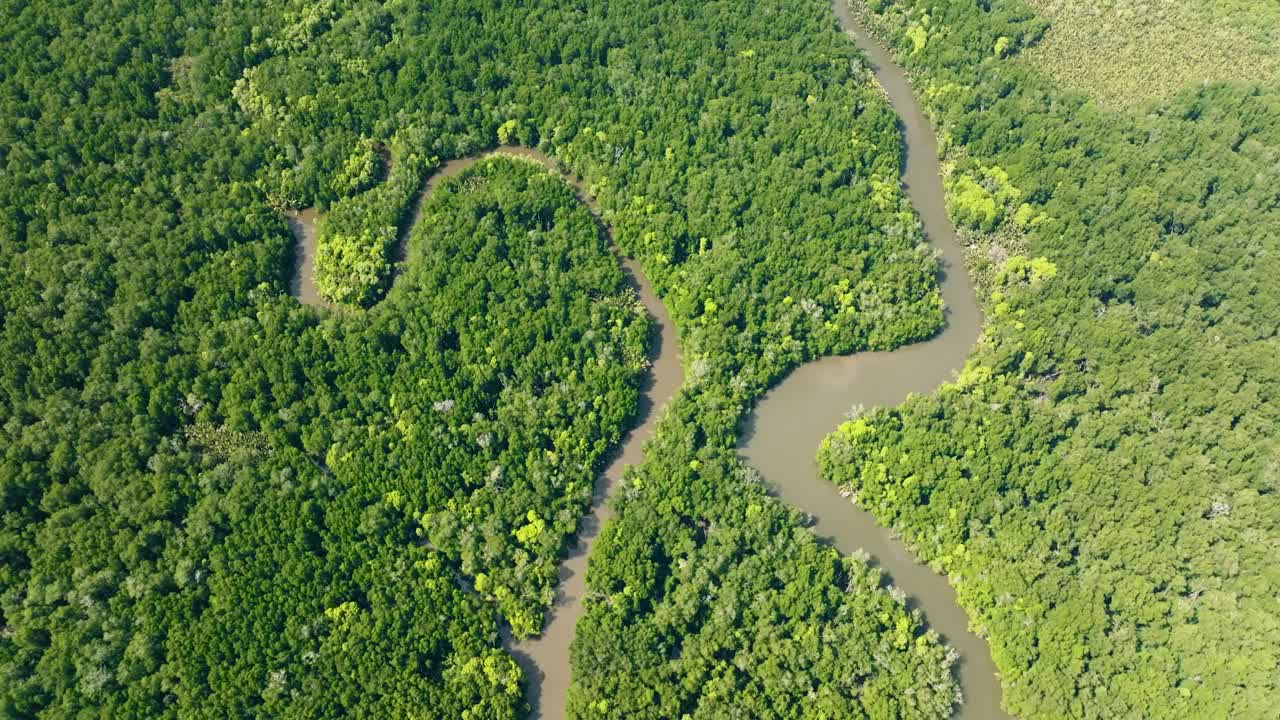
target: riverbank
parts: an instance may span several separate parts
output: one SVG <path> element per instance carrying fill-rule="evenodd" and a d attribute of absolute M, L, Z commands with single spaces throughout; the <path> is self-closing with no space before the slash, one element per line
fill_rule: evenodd
<path fill-rule="evenodd" d="M 558 566 L 559 583 L 540 635 L 522 640 L 514 638 L 505 624 L 501 625 L 503 645 L 514 657 L 524 673 L 530 720 L 563 718 L 570 679 L 569 649 L 585 595 L 585 566 L 593 543 L 611 513 L 607 500 L 628 465 L 638 464 L 643 458 L 643 449 L 657 422 L 658 412 L 683 384 L 675 326 L 636 262 L 619 254 L 613 245 L 627 280 L 651 318 L 650 377 L 642 391 L 634 427 L 625 433 L 609 465 L 596 478 L 590 511 L 579 520 L 576 540 Z M 442 179 L 457 176 L 481 161 L 499 154 L 518 157 L 540 164 L 570 185 L 612 243 L 611 230 L 601 217 L 599 207 L 581 181 L 561 174 L 554 160 L 536 149 L 517 146 L 502 146 L 494 150 L 448 161 L 430 175 L 414 201 L 400 234 L 395 275 L 407 260 L 407 240 L 422 214 L 422 207 Z M 297 262 L 291 292 L 301 303 L 328 306 L 315 292 L 313 279 L 316 236 L 314 225 L 318 213 L 312 208 L 289 215 L 290 225 L 298 241 Z"/>
<path fill-rule="evenodd" d="M 968 619 L 946 578 L 917 562 L 901 541 L 816 472 L 815 452 L 822 439 L 839 425 L 851 409 L 898 405 L 910 394 L 930 393 L 960 370 L 981 332 L 982 318 L 972 283 L 964 268 L 963 248 L 947 215 L 935 133 L 917 102 L 906 74 L 855 19 L 844 0 L 832 0 L 837 22 L 868 58 L 874 75 L 899 117 L 903 141 L 901 181 L 921 221 L 926 238 L 941 254 L 940 290 L 946 307 L 946 326 L 932 339 L 894 350 L 823 358 L 798 368 L 763 397 L 746 426 L 740 448 L 744 457 L 760 471 L 778 497 L 814 517 L 813 530 L 845 555 L 864 550 L 883 571 L 887 581 L 905 592 L 911 605 L 921 610 L 929 627 L 960 653 L 955 673 L 965 699 L 953 717 L 970 720 L 1010 717 L 1001 710 L 1001 689 L 987 642 L 968 630 Z"/>

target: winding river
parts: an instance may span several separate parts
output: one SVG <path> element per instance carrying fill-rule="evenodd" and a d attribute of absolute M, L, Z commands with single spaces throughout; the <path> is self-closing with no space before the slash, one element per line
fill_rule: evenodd
<path fill-rule="evenodd" d="M 765 395 L 748 421 L 740 449 L 743 456 L 761 472 L 778 497 L 815 518 L 814 531 L 846 555 L 860 548 L 871 554 L 890 581 L 908 594 L 910 603 L 922 611 L 927 623 L 961 654 L 956 673 L 965 699 L 953 717 L 968 720 L 989 720 L 1010 717 L 1001 708 L 1001 689 L 987 643 L 968 629 L 968 620 L 947 580 L 914 560 L 904 545 L 865 511 L 840 495 L 835 485 L 818 476 L 815 459 L 817 447 L 854 406 L 873 407 L 899 405 L 910 394 L 930 393 L 961 369 L 981 330 L 982 319 L 972 284 L 964 268 L 962 248 L 946 212 L 935 137 L 913 94 L 909 81 L 887 52 L 856 22 L 844 0 L 832 0 L 838 22 L 868 58 L 875 76 L 899 116 L 904 148 L 900 177 L 921 221 L 926 237 L 942 254 L 941 293 L 947 309 L 945 328 L 932 339 L 888 352 L 870 352 L 823 358 L 798 368 Z"/>
<path fill-rule="evenodd" d="M 641 394 L 635 425 L 625 433 L 608 466 L 595 481 L 590 511 L 580 520 L 575 543 L 558 567 L 559 581 L 541 636 L 517 641 L 503 625 L 502 642 L 519 664 L 526 678 L 526 696 L 531 708 L 530 718 L 563 718 L 570 679 L 569 650 L 585 593 L 585 568 L 591 546 L 612 511 L 606 500 L 627 466 L 641 463 L 644 445 L 653 432 L 659 409 L 684 383 L 674 323 L 634 260 L 618 255 L 628 284 L 635 290 L 652 321 L 649 378 Z M 480 161 L 496 154 L 523 157 L 541 164 L 567 181 L 612 241 L 611 229 L 602 221 L 598 205 L 580 181 L 560 173 L 553 159 L 536 150 L 517 146 L 502 146 L 496 150 L 447 162 L 430 175 L 414 202 L 399 238 L 399 263 L 406 262 L 407 235 L 420 218 L 422 203 L 443 178 L 457 176 Z M 316 306 L 330 307 L 316 292 L 313 279 L 316 239 L 314 223 L 318 216 L 312 208 L 290 214 L 289 224 L 297 240 L 296 265 L 290 291 L 301 302 Z"/>
<path fill-rule="evenodd" d="M 564 717 L 567 691 L 571 680 L 569 652 L 585 593 L 585 571 L 590 549 L 601 528 L 611 515 L 611 507 L 606 500 L 619 481 L 626 466 L 639 464 L 643 458 L 643 447 L 652 434 L 660 409 L 683 384 L 683 371 L 679 356 L 675 327 L 635 260 L 619 257 L 628 282 L 637 293 L 653 322 L 650 356 L 650 377 L 642 392 L 635 425 L 624 436 L 610 463 L 595 482 L 590 510 L 579 522 L 576 541 L 559 567 L 559 584 L 541 636 L 516 641 L 504 628 L 502 641 L 524 672 L 526 679 L 526 696 L 531 708 L 529 718 L 550 720 Z M 436 179 L 459 173 L 493 152 L 448 162 L 429 180 L 423 195 L 429 194 Z M 598 205 L 580 181 L 559 173 L 572 187 L 612 240 L 611 230 L 601 219 Z M 558 172 L 554 161 L 537 150 L 514 146 L 503 146 L 494 152 L 523 157 L 539 162 L 554 172 Z"/>
<path fill-rule="evenodd" d="M 832 0 L 837 21 L 869 59 L 872 70 L 900 118 L 903 137 L 901 181 L 920 217 L 926 237 L 942 253 L 941 293 L 947 307 L 945 328 L 932 339 L 895 350 L 822 358 L 798 368 L 764 396 L 745 425 L 739 451 L 761 472 L 777 496 L 814 517 L 814 531 L 845 555 L 862 548 L 923 613 L 927 624 L 961 653 L 956 672 L 965 700 L 953 717 L 964 720 L 1009 718 L 1000 708 L 1000 687 L 986 642 L 968 630 L 968 620 L 947 580 L 914 560 L 908 549 L 866 512 L 841 496 L 835 486 L 817 475 L 816 448 L 854 406 L 874 407 L 900 404 L 911 393 L 930 393 L 960 369 L 980 332 L 982 319 L 972 285 L 964 269 L 962 249 L 946 213 L 935 138 L 905 75 L 888 54 L 854 19 L 844 0 Z M 532 718 L 562 719 L 570 678 L 569 651 L 584 594 L 585 566 L 591 545 L 611 511 L 606 499 L 626 467 L 642 461 L 642 449 L 656 423 L 657 410 L 682 386 L 683 378 L 674 325 L 634 261 L 620 258 L 626 276 L 654 322 L 651 377 L 643 392 L 636 425 L 624 437 L 610 464 L 595 483 L 591 511 L 581 519 L 576 542 L 559 568 L 560 582 L 541 637 L 517 641 L 504 631 L 503 642 L 525 672 Z M 315 251 L 314 210 L 290 214 L 290 224 L 298 240 L 297 269 L 290 289 L 301 302 L 323 306 L 311 280 Z M 405 236 L 420 217 L 420 205 L 440 179 L 456 175 L 496 152 L 532 159 L 558 173 L 554 160 L 533 149 L 507 146 L 488 153 L 449 161 L 430 176 L 401 233 L 402 263 Z M 561 174 L 600 223 L 599 207 L 580 182 Z"/>

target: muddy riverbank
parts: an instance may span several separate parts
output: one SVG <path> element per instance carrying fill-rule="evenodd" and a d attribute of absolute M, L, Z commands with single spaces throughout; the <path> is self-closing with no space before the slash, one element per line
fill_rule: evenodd
<path fill-rule="evenodd" d="M 625 434 L 609 465 L 595 481 L 590 512 L 579 521 L 576 541 L 559 565 L 559 584 L 541 636 L 518 641 L 503 627 L 503 644 L 524 671 L 531 718 L 562 719 L 570 680 L 569 651 L 585 593 L 585 567 L 592 544 L 611 512 L 607 500 L 626 466 L 637 464 L 643 459 L 642 447 L 652 434 L 659 410 L 684 382 L 674 324 L 636 262 L 618 254 L 626 279 L 635 291 L 653 322 L 650 355 L 650 376 L 641 394 L 635 426 Z M 580 180 L 561 174 L 552 158 L 534 149 L 505 145 L 493 151 L 449 161 L 434 171 L 415 198 L 401 231 L 397 253 L 397 269 L 408 260 L 407 238 L 420 218 L 422 205 L 442 179 L 459 175 L 477 163 L 496 154 L 515 156 L 538 162 L 567 182 L 612 240 L 611 232 L 600 216 L 599 208 Z M 291 293 L 303 303 L 324 306 L 328 304 L 316 294 L 312 278 L 316 245 L 314 208 L 292 213 L 288 219 L 298 243 Z"/>
<path fill-rule="evenodd" d="M 940 288 L 947 309 L 945 328 L 932 339 L 888 352 L 870 352 L 818 359 L 797 369 L 764 396 L 748 422 L 740 448 L 746 459 L 761 472 L 779 498 L 814 517 L 814 531 L 843 553 L 866 550 L 892 583 L 906 592 L 910 603 L 922 611 L 927 624 L 961 653 L 956 672 L 965 700 L 953 716 L 966 720 L 988 720 L 1010 717 L 1000 709 L 1001 689 L 986 641 L 968 630 L 968 618 L 947 580 L 919 563 L 893 534 L 877 524 L 870 514 L 840 495 L 835 485 L 818 476 L 815 457 L 819 442 L 842 422 L 846 413 L 856 406 L 868 408 L 900 404 L 910 394 L 930 393 L 961 369 L 981 330 L 982 318 L 971 280 L 964 269 L 962 247 L 946 212 L 935 136 L 915 97 L 907 78 L 891 57 L 855 20 L 844 0 L 833 0 L 833 9 L 840 24 L 867 57 L 876 78 L 899 116 L 904 148 L 900 178 L 923 225 L 927 240 L 942 253 Z"/>

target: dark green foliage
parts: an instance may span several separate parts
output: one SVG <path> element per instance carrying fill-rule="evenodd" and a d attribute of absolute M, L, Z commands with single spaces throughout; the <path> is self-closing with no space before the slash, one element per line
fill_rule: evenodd
<path fill-rule="evenodd" d="M 989 293 L 986 338 L 955 385 L 845 426 L 825 443 L 819 459 L 826 476 L 853 489 L 882 522 L 902 532 L 923 559 L 950 573 L 963 603 L 990 640 L 1012 713 L 1025 718 L 1205 717 L 1268 718 L 1275 714 L 1280 662 L 1280 575 L 1275 560 L 1280 541 L 1280 453 L 1274 429 L 1280 419 L 1279 288 L 1277 166 L 1280 156 L 1280 97 L 1275 88 L 1217 85 L 1196 89 L 1140 114 L 1106 112 L 989 50 L 1002 35 L 1019 47 L 1039 36 L 1043 26 L 1017 2 L 930 4 L 898 0 L 879 21 L 911 66 L 963 173 L 999 165 L 1042 220 L 1008 224 L 981 242 L 977 264 Z M 940 34 L 915 56 L 905 32 L 925 11 Z"/>
<path fill-rule="evenodd" d="M 95 693 L 85 690 L 82 700 L 121 713 L 157 716 L 167 708 L 190 716 L 219 717 L 259 714 L 301 717 L 388 717 L 432 707 L 442 717 L 515 717 L 520 703 L 520 671 L 493 643 L 494 617 L 484 603 L 459 589 L 447 558 L 432 550 L 403 543 L 411 531 L 404 514 L 322 472 L 297 453 L 277 453 L 270 462 L 234 462 L 212 466 L 196 479 L 208 492 L 195 503 L 178 543 L 165 553 L 176 558 L 170 587 L 135 587 L 132 574 L 123 585 L 138 601 L 111 609 L 118 614 L 130 609 L 134 624 L 117 649 L 121 669 Z M 61 694 L 62 708 L 74 707 L 72 697 Z"/>
<path fill-rule="evenodd" d="M 383 300 L 367 312 L 321 315 L 284 296 L 292 243 L 278 208 L 317 206 L 377 239 L 402 216 L 426 158 L 464 156 L 502 139 L 543 148 L 589 181 L 623 248 L 640 257 L 681 328 L 690 385 L 661 429 L 652 455 L 592 565 L 595 601 L 578 642 L 575 708 L 607 701 L 609 714 L 648 713 L 655 695 L 694 715 L 718 714 L 732 691 L 762 717 L 822 713 L 938 717 L 954 694 L 942 650 L 860 564 L 841 560 L 743 477 L 733 454 L 738 418 L 767 384 L 804 357 L 923 339 L 941 323 L 932 262 L 897 185 L 895 121 L 821 3 L 680 2 L 620 4 L 244 3 L 187 9 L 152 3 L 7 7 L 0 79 L 0 524 L 0 714 L 394 716 L 504 718 L 520 711 L 517 670 L 497 646 L 493 605 L 519 633 L 536 632 L 555 577 L 552 562 L 583 510 L 597 463 L 634 409 L 646 327 L 593 223 L 559 180 L 503 160 L 441 187 L 410 242 L 406 270 Z M 760 603 L 736 614 L 689 616 L 688 606 L 719 586 Z M 385 243 L 376 242 L 372 274 L 332 294 L 367 305 L 381 290 Z M 662 666 L 674 632 L 688 638 L 679 662 L 609 685 L 620 668 Z M 383 169 L 367 138 L 405 138 L 407 154 Z"/>
<path fill-rule="evenodd" d="M 592 219 L 563 182 L 529 163 L 493 159 L 438 188 L 410 245 L 407 269 L 390 297 L 375 312 L 320 319 L 260 285 L 243 315 L 182 326 L 181 340 L 151 363 L 162 335 L 145 334 L 137 373 L 163 400 L 142 406 L 170 422 L 171 434 L 116 420 L 147 399 L 127 396 L 83 416 L 55 396 L 45 402 L 57 429 L 36 420 L 6 453 L 6 518 L 31 534 L 6 534 L 4 700 L 9 714 L 99 708 L 115 716 L 288 714 L 307 717 L 394 716 L 429 708 L 434 717 L 514 717 L 522 705 L 520 670 L 496 645 L 495 617 L 483 598 L 494 601 L 519 634 L 536 632 L 556 578 L 553 562 L 583 510 L 599 460 L 634 410 L 648 324 Z M 52 445 L 42 466 L 63 475 L 40 478 L 41 465 L 23 465 L 47 440 L 62 438 L 80 422 L 88 436 Z M 460 589 L 460 576 L 486 580 L 482 599 Z M 547 521 L 536 536 L 520 535 L 533 510 Z M 75 473 L 75 454 L 99 458 Z"/>
<path fill-rule="evenodd" d="M 604 529 L 588 568 L 588 585 L 594 592 L 572 648 L 575 683 L 568 702 L 572 717 L 937 718 L 948 716 L 958 694 L 950 669 L 954 659 L 915 613 L 883 589 L 880 575 L 862 560 L 843 558 L 801 527 L 803 518 L 767 496 L 754 471 L 739 464 L 732 448 L 697 447 L 700 416 L 714 418 L 715 395 L 694 392 L 680 397 L 658 429 L 645 464 L 628 476 L 616 520 Z"/>
<path fill-rule="evenodd" d="M 649 323 L 591 217 L 563 182 L 530 161 L 491 159 L 437 187 L 410 242 L 409 269 L 376 314 L 377 338 L 394 369 L 385 382 L 386 402 L 380 435 L 327 419 L 325 431 L 333 433 L 327 453 L 336 472 L 368 473 L 386 462 L 402 470 L 397 491 L 405 507 L 418 509 L 423 538 L 459 561 L 461 571 L 475 580 L 477 591 L 494 600 L 518 636 L 538 632 L 557 577 L 553 563 L 585 508 L 602 458 L 634 411 L 639 383 L 647 367 L 645 345 Z M 349 391 L 338 387 L 334 402 Z"/>

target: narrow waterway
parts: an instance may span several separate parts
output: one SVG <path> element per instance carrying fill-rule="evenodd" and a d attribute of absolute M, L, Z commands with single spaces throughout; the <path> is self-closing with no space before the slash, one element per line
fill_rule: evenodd
<path fill-rule="evenodd" d="M 590 512 L 579 521 L 576 542 L 559 566 L 559 583 L 541 635 L 535 638 L 516 641 L 504 632 L 504 643 L 524 672 L 531 719 L 559 720 L 564 717 L 566 696 L 571 680 L 569 649 L 582 608 L 587 558 L 600 530 L 612 513 L 607 499 L 619 482 L 625 467 L 642 462 L 644 444 L 651 437 L 659 410 L 683 384 L 683 370 L 679 357 L 676 330 L 663 304 L 657 297 L 635 261 L 622 257 L 622 268 L 653 321 L 650 378 L 642 392 L 635 426 L 625 434 L 611 462 L 596 479 Z M 612 240 L 611 229 L 602 221 L 598 205 L 579 180 L 560 174 L 592 213 Z M 496 151 L 532 159 L 557 172 L 554 162 L 542 153 L 528 148 L 505 146 Z M 449 172 L 456 163 L 472 164 L 476 157 L 452 162 L 442 168 L 437 177 Z"/>
<path fill-rule="evenodd" d="M 867 408 L 900 404 L 910 394 L 930 393 L 961 369 L 980 332 L 982 319 L 970 279 L 964 268 L 962 249 L 946 211 L 934 132 L 917 103 L 907 78 L 891 57 L 855 20 L 844 0 L 833 0 L 833 9 L 840 24 L 867 57 L 875 76 L 899 116 L 904 148 L 900 178 L 923 225 L 925 236 L 942 253 L 941 293 L 947 307 L 945 328 L 932 339 L 890 352 L 870 352 L 820 359 L 798 368 L 763 397 L 748 422 L 740 451 L 762 474 L 780 499 L 810 514 L 815 520 L 814 531 L 846 555 L 861 548 L 870 554 L 892 583 L 908 593 L 910 603 L 922 611 L 927 623 L 961 654 L 956 671 L 965 700 L 953 717 L 969 720 L 987 720 L 1010 717 L 1002 711 L 1000 686 L 986 641 L 969 631 L 968 620 L 947 580 L 919 563 L 896 537 L 875 522 L 870 514 L 839 494 L 837 487 L 818 475 L 815 459 L 818 444 L 843 421 L 845 414 L 857 405 Z"/>
<path fill-rule="evenodd" d="M 659 411 L 683 384 L 683 370 L 680 362 L 675 328 L 662 304 L 633 261 L 625 259 L 623 267 L 654 323 L 651 345 L 651 374 L 640 400 L 636 426 L 625 435 L 613 459 L 596 481 L 593 493 L 591 512 L 579 521 L 577 542 L 559 566 L 559 585 L 542 634 L 538 637 L 516 642 L 504 636 L 505 644 L 525 673 L 532 719 L 558 720 L 565 716 L 566 695 L 571 680 L 569 648 L 582 610 L 582 600 L 585 595 L 585 571 L 590 549 L 603 525 L 613 513 L 607 499 L 618 484 L 626 467 L 643 461 L 643 446 L 652 435 Z"/>
<path fill-rule="evenodd" d="M 291 212 L 287 216 L 288 225 L 295 238 L 295 268 L 290 280 L 289 293 L 304 304 L 323 307 L 328 307 L 329 303 L 319 296 L 314 281 L 314 269 L 317 240 L 316 222 L 318 217 L 318 212 L 314 207 Z"/>
<path fill-rule="evenodd" d="M 625 433 L 610 463 L 595 481 L 590 511 L 579 522 L 576 541 L 558 567 L 559 583 L 541 635 L 535 638 L 515 640 L 504 625 L 501 641 L 523 670 L 526 680 L 526 696 L 532 710 L 528 718 L 554 720 L 564 717 L 567 691 L 571 680 L 569 651 L 585 593 L 585 567 L 593 543 L 612 510 L 606 501 L 627 466 L 641 463 L 643 447 L 655 428 L 658 411 L 683 383 L 675 326 L 636 262 L 618 254 L 628 284 L 635 290 L 652 321 L 650 344 L 650 375 L 642 391 L 634 427 Z M 494 151 L 449 161 L 433 172 L 412 204 L 407 222 L 401 227 L 396 274 L 407 259 L 407 237 L 421 217 L 422 204 L 442 179 L 458 175 L 480 161 L 499 153 L 534 160 L 561 177 L 570 185 L 612 241 L 611 229 L 602 220 L 598 205 L 581 182 L 560 172 L 552 159 L 537 150 L 516 146 L 503 146 Z M 316 211 L 309 209 L 289 215 L 290 226 L 298 240 L 297 262 L 290 292 L 301 302 L 314 305 L 327 305 L 315 292 L 313 279 L 316 238 L 315 227 Z"/>
<path fill-rule="evenodd" d="M 968 619 L 946 579 L 917 562 L 901 542 L 816 472 L 816 448 L 855 405 L 867 408 L 900 404 L 911 393 L 930 393 L 960 369 L 980 332 L 982 319 L 971 282 L 965 271 L 961 247 L 946 212 L 934 131 L 918 105 L 908 79 L 886 50 L 860 27 L 843 0 L 832 0 L 837 21 L 867 57 L 875 76 L 899 116 L 903 142 L 901 181 L 920 218 L 927 238 L 941 253 L 940 291 L 947 307 L 945 328 L 934 338 L 890 352 L 871 352 L 820 359 L 798 368 L 764 396 L 745 426 L 740 451 L 762 473 L 778 497 L 815 518 L 814 531 L 844 554 L 865 549 L 893 584 L 904 590 L 930 626 L 961 654 L 955 672 L 965 699 L 954 715 L 959 720 L 990 720 L 1010 717 L 1000 709 L 1001 690 L 986 641 L 968 630 Z M 621 265 L 654 322 L 652 377 L 643 393 L 636 426 L 624 437 L 611 463 L 597 480 L 590 512 L 580 520 L 577 541 L 559 567 L 560 582 L 541 637 L 518 641 L 503 633 L 503 643 L 524 670 L 532 719 L 562 719 L 570 680 L 569 651 L 585 590 L 585 565 L 593 542 L 610 512 L 606 500 L 626 466 L 641 462 L 643 445 L 653 432 L 657 411 L 683 383 L 674 324 L 635 263 L 624 258 Z M 298 239 L 298 266 L 290 289 L 302 301 L 320 305 L 311 277 L 315 252 L 314 210 L 292 214 L 290 222 Z M 422 201 L 441 179 L 461 173 L 493 152 L 447 162 L 429 177 L 402 230 L 400 262 L 404 262 L 405 237 L 420 217 Z M 554 161 L 534 149 L 504 146 L 495 151 L 532 159 L 557 172 Z M 599 221 L 599 208 L 580 182 L 562 175 Z"/>

